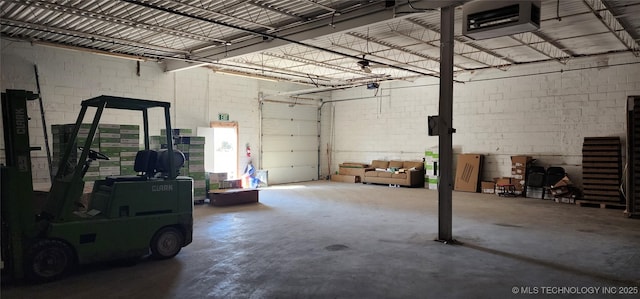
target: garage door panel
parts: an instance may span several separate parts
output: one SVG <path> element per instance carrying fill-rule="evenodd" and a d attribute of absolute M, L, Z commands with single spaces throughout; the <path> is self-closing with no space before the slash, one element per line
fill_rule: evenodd
<path fill-rule="evenodd" d="M 269 171 L 269 184 L 275 184 L 305 181 L 318 179 L 318 150 L 319 146 L 318 133 L 317 106 L 297 105 L 290 107 L 286 104 L 265 102 L 262 106 L 261 130 L 262 134 L 261 146 L 262 168 Z"/>
<path fill-rule="evenodd" d="M 296 167 L 292 168 L 290 167 L 274 168 L 270 168 L 268 173 L 270 185 L 297 182 L 309 181 L 317 179 L 317 167 L 303 166 L 301 167 Z"/>
<path fill-rule="evenodd" d="M 263 151 L 273 151 L 308 150 L 310 151 L 317 150 L 317 136 L 272 136 L 262 142 L 262 147 Z"/>
<path fill-rule="evenodd" d="M 288 119 L 292 118 L 301 119 L 317 119 L 317 107 L 313 106 L 303 105 L 297 105 L 293 107 L 289 107 L 287 104 L 275 103 L 264 103 L 262 109 L 263 115 L 268 116 L 264 118 L 283 118 Z"/>
<path fill-rule="evenodd" d="M 277 119 L 263 119 L 262 130 L 263 135 L 306 135 L 317 135 L 317 123 L 315 120 L 311 121 L 296 121 Z"/>
<path fill-rule="evenodd" d="M 310 159 L 310 157 L 315 155 L 317 158 L 317 151 L 284 151 L 280 152 L 274 151 L 269 152 L 270 158 L 265 161 L 263 158 L 263 168 L 268 169 L 272 167 L 292 167 L 304 165 L 307 166 L 317 166 L 317 159 Z"/>

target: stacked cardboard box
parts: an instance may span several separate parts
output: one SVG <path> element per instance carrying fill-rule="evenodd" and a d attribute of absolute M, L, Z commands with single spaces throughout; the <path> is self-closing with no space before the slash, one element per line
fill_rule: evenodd
<path fill-rule="evenodd" d="M 227 173 L 207 173 L 207 191 L 213 190 L 220 189 L 223 182 L 227 180 Z"/>
<path fill-rule="evenodd" d="M 482 181 L 481 184 L 481 193 L 492 194 L 496 193 L 495 191 L 496 183 L 492 181 L 491 182 L 487 181 Z"/>
<path fill-rule="evenodd" d="M 185 164 L 179 171 L 179 175 L 192 177 L 194 184 L 194 201 L 198 202 L 203 201 L 207 196 L 207 180 L 204 168 L 204 147 L 205 137 L 190 136 L 193 131 L 190 129 L 172 129 L 172 133 L 174 148 L 181 151 L 185 156 Z M 166 138 L 166 130 L 163 129 L 160 136 L 151 136 L 150 141 L 150 148 L 156 150 L 167 149 Z"/>
<path fill-rule="evenodd" d="M 120 175 L 131 175 L 136 174 L 134 167 L 135 159 L 137 152 L 140 148 L 140 130 L 138 125 L 120 125 L 120 147 L 121 147 L 119 156 L 120 160 Z"/>
<path fill-rule="evenodd" d="M 139 148 L 139 140 L 140 134 L 138 125 L 126 125 L 100 124 L 97 129 L 90 148 L 104 154 L 110 158 L 110 160 L 97 160 L 92 162 L 84 178 L 85 181 L 92 181 L 103 179 L 107 176 L 135 174 L 133 167 L 135 156 Z M 64 125 L 52 125 L 53 145 L 53 150 L 52 161 L 54 165 L 54 169 L 56 172 L 65 149 L 71 142 L 74 147 L 85 145 L 91 125 L 82 123 L 76 140 L 70 140 L 75 124 L 66 124 Z M 79 151 L 73 151 L 68 163 L 76 164 L 80 153 Z"/>
<path fill-rule="evenodd" d="M 204 149 L 205 137 L 181 136 L 174 139 L 177 149 L 181 151 L 185 154 L 185 165 L 181 170 L 181 174 L 190 177 L 194 180 L 194 201 L 202 201 L 207 197 L 206 184 L 206 176 L 204 166 Z"/>
<path fill-rule="evenodd" d="M 438 149 L 433 149 L 425 151 L 425 166 L 424 164 L 425 170 L 425 188 L 432 189 L 437 189 L 439 176 L 439 170 L 438 166 L 439 160 L 439 156 Z"/>
<path fill-rule="evenodd" d="M 355 183 L 359 183 L 364 176 L 365 169 L 368 167 L 368 164 L 350 162 L 346 162 L 339 165 L 339 170 L 337 174 L 331 175 L 331 181 L 342 182 Z"/>
<path fill-rule="evenodd" d="M 495 194 L 499 196 L 516 196 L 515 184 L 517 183 L 517 179 L 510 177 L 496 177 L 498 178 L 494 178 L 495 186 Z"/>
<path fill-rule="evenodd" d="M 549 192 L 553 198 L 557 203 L 565 203 L 574 204 L 576 199 L 579 195 L 579 189 L 575 188 L 572 183 L 568 176 L 564 176 L 560 181 L 551 186 Z"/>
<path fill-rule="evenodd" d="M 58 170 L 65 151 L 69 144 L 75 142 L 69 140 L 71 135 L 73 132 L 73 125 L 51 125 L 53 154 L 52 155 L 52 172 L 55 176 Z M 76 147 L 79 145 L 83 147 L 90 125 L 84 124 L 80 127 L 79 138 L 82 138 L 82 141 L 75 145 Z M 78 151 L 72 151 L 67 164 L 75 165 L 77 163 L 78 155 Z M 94 147 L 93 143 L 91 147 Z"/>
<path fill-rule="evenodd" d="M 511 156 L 512 166 L 511 170 L 512 184 L 515 186 L 516 194 L 523 194 L 525 189 L 526 176 L 527 172 L 527 167 L 530 163 L 533 157 L 527 156 Z"/>

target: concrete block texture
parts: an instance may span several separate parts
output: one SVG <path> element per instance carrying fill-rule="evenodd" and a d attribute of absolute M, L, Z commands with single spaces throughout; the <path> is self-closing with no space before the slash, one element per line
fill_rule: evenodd
<path fill-rule="evenodd" d="M 629 54 L 613 54 L 608 56 L 608 65 L 604 68 L 593 58 L 574 59 L 565 65 L 554 62 L 514 66 L 505 71 L 491 69 L 458 74 L 455 79 L 465 83 L 454 83 L 453 126 L 457 131 L 453 137 L 455 153 L 483 153 L 486 158 L 483 179 L 509 175 L 511 155 L 531 155 L 543 166 L 564 166 L 577 184 L 581 183 L 581 150 L 583 137 L 620 136 L 625 140 L 625 107 L 627 95 L 640 95 L 639 59 Z M 218 113 L 229 113 L 231 120 L 239 123 L 239 145 L 249 143 L 254 149 L 254 163 L 259 162 L 260 122 L 259 92 L 272 96 L 282 92 L 310 88 L 290 83 L 270 82 L 219 74 L 203 67 L 167 74 L 161 64 L 152 61 L 140 62 L 140 75 L 136 74 L 137 61 L 40 46 L 2 39 L 0 89 L 36 90 L 33 64 L 38 66 L 48 125 L 71 123 L 76 119 L 80 101 L 104 94 L 172 102 L 172 121 L 175 128 L 209 127 L 209 121 L 216 120 Z M 368 90 L 364 86 L 312 95 L 322 99 L 321 114 L 320 171 L 321 177 L 332 173 L 341 162 L 370 162 L 375 159 L 421 160 L 425 150 L 438 145 L 438 137 L 427 135 L 427 116 L 438 114 L 438 78 L 422 78 L 409 81 L 380 82 L 380 90 Z M 29 105 L 33 146 L 43 146 L 42 129 L 38 105 Z M 125 114 L 105 114 L 105 121 L 127 125 L 133 120 Z M 152 135 L 157 134 L 162 126 L 162 115 L 150 113 Z M 35 161 L 35 179 L 45 183 L 48 175 L 42 175 L 42 161 Z M 34 160 L 45 159 L 44 153 L 34 153 Z M 288 100 L 284 95 L 273 99 Z M 245 156 L 241 145 L 239 157 Z"/>
<path fill-rule="evenodd" d="M 598 67 L 596 59 L 576 59 L 563 66 L 556 62 L 511 68 L 507 71 L 489 70 L 460 75 L 457 79 L 464 82 L 454 84 L 453 127 L 458 131 L 453 135 L 454 153 L 481 153 L 486 155 L 483 179 L 510 175 L 510 155 L 530 155 L 537 159 L 540 166 L 563 166 L 579 187 L 582 181 L 581 150 L 584 137 L 617 136 L 624 138 L 626 130 L 625 110 L 626 96 L 640 95 L 638 66 L 639 60 L 631 55 L 610 55 L 608 68 Z M 439 89 L 437 79 L 427 78 L 410 82 L 383 82 L 378 96 L 364 87 L 332 92 L 335 109 L 332 119 L 323 118 L 337 128 L 327 140 L 333 141 L 332 169 L 337 169 L 338 164 L 345 161 L 366 162 L 375 159 L 421 159 L 425 149 L 438 145 L 438 137 L 427 136 L 427 116 L 438 114 Z M 407 108 L 407 117 L 398 116 L 396 102 Z"/>
<path fill-rule="evenodd" d="M 163 64 L 153 61 L 141 61 L 139 76 L 136 71 L 138 62 L 134 60 L 103 56 L 90 53 L 45 47 L 28 43 L 2 39 L 0 87 L 3 91 L 7 89 L 23 89 L 37 92 L 33 65 L 38 67 L 40 82 L 49 134 L 52 125 L 75 123 L 82 100 L 101 95 L 111 95 L 170 102 L 173 128 L 191 128 L 195 134 L 197 127 L 209 127 L 211 121 L 216 120 L 219 112 L 229 113 L 231 120 L 239 123 L 239 145 L 248 143 L 257 148 L 260 139 L 258 129 L 260 122 L 258 94 L 262 89 L 275 92 L 295 90 L 309 87 L 290 83 L 268 82 L 234 76 L 217 74 L 206 68 L 198 68 L 172 73 L 164 72 Z M 36 102 L 29 105 L 31 145 L 43 147 L 42 151 L 33 153 L 33 175 L 36 185 L 48 186 L 49 180 L 40 111 Z M 127 113 L 114 113 L 110 111 L 103 114 L 103 123 L 143 125 L 135 122 L 139 119 Z M 164 125 L 162 111 L 150 111 L 150 135 L 159 135 Z M 259 150 L 254 150 L 254 166 L 259 160 Z M 238 148 L 238 157 L 244 157 L 244 145 Z M 4 139 L 0 133 L 0 148 L 4 148 Z M 5 161 L 2 153 L 0 162 Z"/>

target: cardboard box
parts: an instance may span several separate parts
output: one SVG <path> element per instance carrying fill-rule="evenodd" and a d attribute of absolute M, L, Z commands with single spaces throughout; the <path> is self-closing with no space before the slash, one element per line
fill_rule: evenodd
<path fill-rule="evenodd" d="M 344 163 L 339 165 L 339 169 L 338 174 L 343 175 L 360 176 L 360 177 L 364 176 L 365 169 L 367 166 L 366 164 L 350 163 Z"/>
<path fill-rule="evenodd" d="M 354 183 L 358 183 L 360 182 L 360 178 L 359 176 L 349 175 L 333 174 L 335 175 L 331 175 L 331 181 L 338 182 Z"/>
<path fill-rule="evenodd" d="M 425 188 L 436 190 L 438 189 L 438 186 L 439 176 L 433 175 L 425 175 Z"/>
<path fill-rule="evenodd" d="M 569 176 L 564 176 L 561 180 L 552 186 L 553 188 L 557 188 L 562 187 L 571 186 L 572 184 L 571 180 L 567 177 Z"/>
<path fill-rule="evenodd" d="M 439 175 L 439 169 L 438 165 L 439 161 L 439 154 L 437 149 L 431 149 L 433 150 L 429 150 L 425 151 L 425 160 L 424 165 L 426 175 L 437 176 Z"/>
<path fill-rule="evenodd" d="M 497 185 L 493 182 L 490 182 L 485 181 L 481 182 L 481 192 L 487 194 L 494 194 L 495 192 L 495 185 Z"/>
<path fill-rule="evenodd" d="M 218 183 L 227 180 L 227 173 L 208 173 L 208 177 L 210 182 L 213 183 Z"/>
<path fill-rule="evenodd" d="M 530 156 L 511 156 L 512 166 L 513 167 L 521 167 L 526 168 L 527 164 L 532 160 L 532 157 Z"/>
<path fill-rule="evenodd" d="M 526 172 L 526 168 L 524 167 L 518 167 L 512 166 L 512 169 L 511 174 L 514 175 L 524 175 Z"/>
<path fill-rule="evenodd" d="M 459 154 L 457 162 L 454 190 L 459 191 L 474 192 L 478 192 L 480 185 L 480 177 L 482 164 L 483 160 L 483 156 L 479 154 Z"/>
<path fill-rule="evenodd" d="M 512 178 L 508 177 L 503 177 L 499 178 L 494 178 L 494 179 L 496 186 L 508 185 L 512 184 Z"/>
<path fill-rule="evenodd" d="M 555 197 L 560 197 L 565 194 L 568 194 L 570 191 L 568 187 L 566 186 L 560 186 L 562 187 L 553 188 L 549 189 L 550 193 Z"/>
<path fill-rule="evenodd" d="M 557 204 L 558 203 L 575 204 L 575 198 L 573 197 L 555 197 L 554 200 Z"/>
<path fill-rule="evenodd" d="M 500 178 L 493 178 L 496 182 L 496 194 L 500 195 L 499 194 L 502 190 L 501 186 L 506 185 L 513 185 L 515 189 L 514 194 L 517 195 L 522 194 L 522 186 L 521 181 L 514 178 L 508 177 L 502 177 Z"/>
<path fill-rule="evenodd" d="M 340 167 L 338 173 L 338 174 L 343 175 L 347 175 L 363 177 L 365 172 L 364 168 L 360 169 L 352 168 L 344 168 Z"/>
<path fill-rule="evenodd" d="M 520 178 L 512 178 L 511 180 L 511 184 L 515 186 L 516 191 L 523 191 L 524 189 L 524 179 Z"/>

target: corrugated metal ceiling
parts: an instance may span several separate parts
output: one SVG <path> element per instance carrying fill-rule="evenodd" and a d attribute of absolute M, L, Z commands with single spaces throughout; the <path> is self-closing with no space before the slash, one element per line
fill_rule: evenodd
<path fill-rule="evenodd" d="M 440 14 L 438 10 L 414 10 L 420 7 L 438 8 L 434 1 L 395 1 L 395 5 L 388 6 L 391 1 L 269 0 L 139 0 L 112 1 L 108 0 L 0 0 L 1 33 L 4 38 L 18 39 L 154 60 L 206 63 L 216 71 L 248 75 L 320 85 L 338 85 L 394 79 L 404 79 L 428 75 L 438 76 Z M 640 0 L 543 0 L 541 12 L 541 29 L 535 32 L 475 41 L 461 35 L 462 8 L 456 8 L 455 27 L 456 37 L 454 71 L 463 72 L 486 68 L 506 68 L 510 65 L 552 60 L 562 63 L 576 57 L 628 51 L 637 55 L 640 33 Z M 367 24 L 367 16 L 392 10 L 394 18 Z M 304 37 L 274 48 L 272 39 L 282 36 Z M 357 63 L 362 58 L 370 62 L 371 73 L 364 72 Z M 352 27 L 340 28 L 340 18 L 344 18 L 346 24 L 353 14 Z M 262 35 L 264 40 L 257 44 L 253 40 Z M 323 30 L 328 33 L 320 35 L 310 34 Z M 235 52 L 242 48 L 256 51 Z M 358 24 L 356 16 L 362 19 Z"/>

